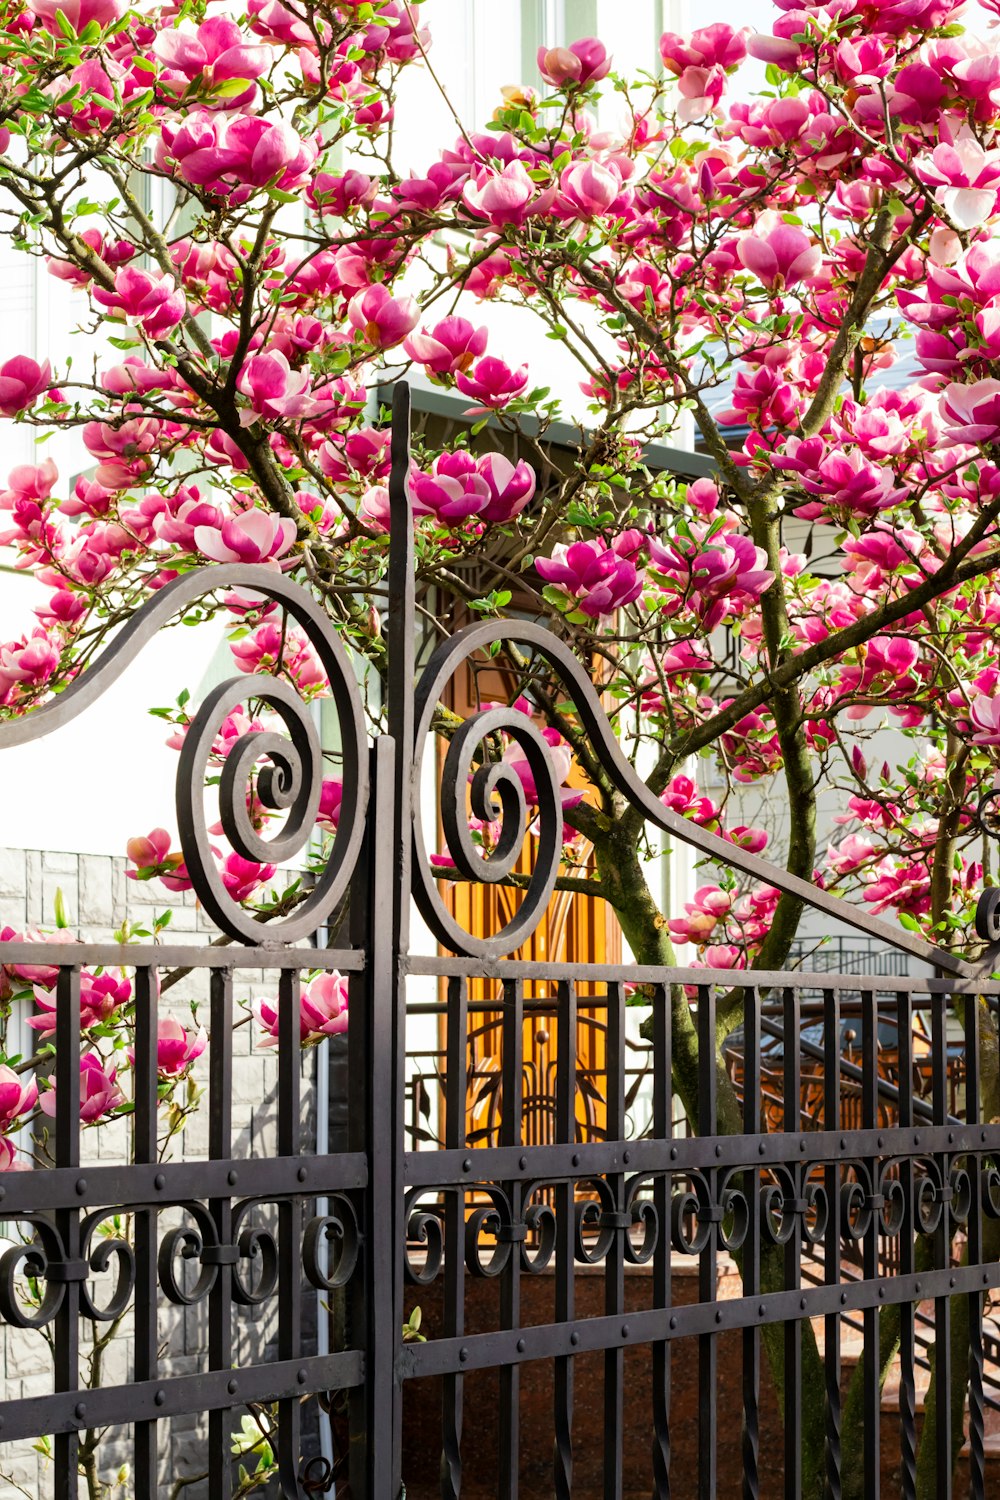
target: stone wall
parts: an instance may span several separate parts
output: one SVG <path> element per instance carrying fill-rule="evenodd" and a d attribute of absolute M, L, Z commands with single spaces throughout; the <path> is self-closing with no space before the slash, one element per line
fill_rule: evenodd
<path fill-rule="evenodd" d="M 54 927 L 59 892 L 72 933 L 91 941 L 109 940 L 126 919 L 144 926 L 169 906 L 175 913 L 163 941 L 204 944 L 217 934 L 197 907 L 192 893 L 166 894 L 158 884 L 128 881 L 123 860 L 100 856 L 0 849 L 0 928 Z M 260 1030 L 252 1020 L 235 1028 L 233 1076 L 233 1156 L 272 1156 L 276 1150 L 276 1054 L 259 1047 Z M 51 1355 L 41 1333 L 0 1329 L 1 1401 L 39 1395 L 52 1390 Z M 194 1373 L 206 1367 L 206 1306 L 176 1309 L 160 1299 L 161 1368 L 164 1375 Z M 204 1469 L 204 1416 L 161 1423 L 161 1494 L 170 1496 L 178 1480 L 194 1477 Z M 52 1465 L 29 1444 L 0 1444 L 0 1500 L 26 1495 L 43 1500 L 52 1494 Z M 276 1328 L 276 1298 L 263 1308 L 234 1310 L 234 1364 L 247 1364 L 271 1357 Z M 191 1024 L 191 1001 L 198 1003 L 201 1021 L 208 1022 L 207 973 L 189 975 L 163 993 L 160 1008 Z M 133 1376 L 132 1316 L 128 1313 L 103 1356 L 102 1385 L 126 1384 Z M 121 1160 L 127 1145 L 125 1122 L 82 1132 L 81 1149 L 85 1160 Z M 207 1097 L 174 1144 L 173 1157 L 203 1155 L 207 1145 Z M 258 972 L 238 970 L 234 978 L 235 1015 L 242 1021 L 241 1003 L 257 997 L 273 998 L 277 983 Z M 319 1054 L 313 1050 L 303 1056 L 304 1145 L 312 1151 L 315 1133 L 315 1083 Z M 128 1432 L 110 1433 L 102 1451 L 102 1478 L 112 1480 L 129 1455 Z M 315 1339 L 316 1297 L 304 1296 L 308 1347 Z M 206 1500 L 208 1488 L 198 1482 L 180 1490 L 185 1500 Z M 207 1053 L 194 1070 L 199 1085 L 207 1086 Z M 84 1372 L 92 1325 L 83 1322 Z M 18 1233 L 16 1224 L 0 1225 L 8 1244 Z M 130 1483 L 114 1491 L 115 1500 L 135 1494 Z M 233 1430 L 239 1429 L 243 1408 L 233 1412 Z M 167 1213 L 161 1215 L 161 1231 L 172 1223 Z"/>

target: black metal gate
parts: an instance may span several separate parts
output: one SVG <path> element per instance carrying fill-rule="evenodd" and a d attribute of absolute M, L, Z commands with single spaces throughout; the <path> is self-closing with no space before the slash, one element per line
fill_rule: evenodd
<path fill-rule="evenodd" d="M 345 787 L 334 856 L 305 903 L 265 928 L 233 904 L 216 873 L 201 803 L 207 756 L 221 718 L 250 692 L 281 715 L 289 736 L 233 748 L 220 787 L 223 827 L 237 850 L 259 859 L 262 845 L 244 815 L 246 774 L 263 748 L 274 767 L 262 795 L 287 813 L 279 858 L 300 848 L 314 823 L 323 756 L 311 716 L 292 690 L 272 678 L 239 679 L 210 693 L 186 735 L 176 791 L 185 861 L 202 904 L 231 945 L 4 944 L 4 964 L 58 964 L 53 1167 L 3 1176 L 0 1213 L 25 1239 L 0 1257 L 0 1313 L 8 1325 L 46 1329 L 52 1344 L 53 1393 L 4 1401 L 0 1440 L 52 1433 L 55 1495 L 76 1498 L 81 1435 L 110 1425 L 131 1429 L 134 1495 L 157 1494 L 157 1423 L 206 1412 L 208 1494 L 226 1500 L 236 1485 L 230 1444 L 235 1411 L 274 1402 L 278 1490 L 287 1497 L 330 1491 L 395 1500 L 408 1480 L 403 1411 L 415 1381 L 433 1379 L 439 1494 L 517 1496 L 526 1455 L 521 1384 L 526 1367 L 546 1367 L 546 1482 L 521 1493 L 682 1496 L 736 1493 L 720 1466 L 720 1382 L 736 1390 L 742 1494 L 756 1497 L 769 1470 L 783 1494 L 880 1495 L 880 1385 L 893 1346 L 899 1350 L 893 1493 L 916 1496 L 917 1374 L 933 1333 L 938 1381 L 948 1388 L 955 1307 L 967 1324 L 970 1494 L 985 1495 L 984 1414 L 997 1380 L 984 1358 L 984 1306 L 1000 1275 L 983 1242 L 1000 1216 L 1000 1123 L 981 1119 L 977 1087 L 983 1045 L 995 1046 L 999 988 L 970 966 L 856 910 L 665 810 L 626 763 L 587 675 L 564 644 L 533 624 L 473 625 L 445 642 L 417 675 L 405 388 L 399 391 L 394 430 L 386 733 L 369 744 L 354 672 L 321 610 L 304 591 L 269 569 L 225 565 L 182 576 L 144 605 L 101 660 L 49 706 L 0 728 L 0 747 L 32 739 L 76 716 L 177 610 L 221 587 L 250 587 L 280 603 L 307 633 L 331 680 Z M 517 779 L 478 757 L 485 735 L 515 736 L 539 787 L 535 869 L 516 917 L 494 936 L 464 933 L 438 892 L 419 804 L 436 707 L 459 664 L 501 642 L 549 662 L 610 781 L 660 828 L 926 967 L 926 975 L 751 972 L 736 990 L 730 972 L 530 963 L 511 957 L 542 918 L 563 848 L 560 799 L 546 744 L 525 715 L 489 708 L 451 734 L 438 801 L 451 859 L 464 879 L 499 881 L 514 865 L 512 838 L 485 864 L 466 833 L 467 785 L 480 812 L 501 801 L 510 829 L 525 826 Z M 134 1165 L 80 1163 L 80 966 L 124 965 L 135 973 Z M 209 1144 L 204 1158 L 159 1161 L 157 1135 L 157 973 L 184 967 L 210 975 Z M 302 1151 L 298 974 L 318 967 L 350 975 L 348 1150 L 328 1156 Z M 233 968 L 273 972 L 279 995 L 277 1153 L 250 1163 L 232 1147 Z M 446 1027 L 440 1141 L 430 1150 L 405 1136 L 407 1026 L 418 989 Z M 474 1018 L 490 1010 L 503 1034 L 494 1131 L 485 1147 L 467 1141 L 466 1054 Z M 525 1022 L 542 1013 L 557 1035 L 551 1140 L 522 1141 Z M 134 1362 L 128 1384 L 90 1390 L 81 1379 L 81 1324 L 117 1318 L 131 1309 Z M 163 1365 L 156 1319 L 161 1302 L 207 1308 L 207 1351 L 200 1371 L 179 1375 Z M 602 1129 L 580 1130 L 575 1049 L 580 1010 L 599 1016 L 603 1039 Z M 300 1423 L 308 1396 L 339 1392 L 340 1478 L 320 1459 L 303 1460 Z M 322 1356 L 304 1347 L 303 1300 L 309 1284 L 343 1301 L 341 1348 Z M 277 1358 L 235 1363 L 234 1319 L 269 1302 L 277 1307 Z M 857 1344 L 861 1451 L 842 1452 L 846 1337 Z M 783 1453 L 760 1452 L 766 1368 L 782 1370 Z M 950 1497 L 955 1408 L 938 1399 L 933 1414 L 938 1497 Z M 643 1092 L 625 1084 L 630 1005 L 645 1007 L 648 1080 Z M 494 1371 L 492 1424 L 463 1432 L 463 1387 Z M 440 1299 L 424 1343 L 403 1336 L 409 1286 Z M 351 932 L 344 946 L 316 949 L 307 940 L 349 892 Z M 467 1321 L 470 1287 L 495 1285 L 487 1327 Z M 409 933 L 411 895 L 439 952 L 414 954 Z M 589 1354 L 584 1433 L 575 1417 L 575 1377 Z M 738 1264 L 738 1295 L 718 1294 L 720 1260 Z M 545 1277 L 545 1315 L 526 1315 L 526 1291 Z M 113 1292 L 98 1306 L 92 1277 L 111 1268 Z M 579 1272 L 601 1282 L 581 1312 Z M 671 1404 L 680 1370 L 691 1408 Z M 915 1018 L 928 1037 L 924 1055 L 913 1053 Z M 885 1068 L 884 1027 L 895 1034 L 892 1068 Z M 18 1293 L 26 1275 L 37 1292 L 29 1306 Z M 678 1296 L 680 1266 L 697 1269 Z"/>

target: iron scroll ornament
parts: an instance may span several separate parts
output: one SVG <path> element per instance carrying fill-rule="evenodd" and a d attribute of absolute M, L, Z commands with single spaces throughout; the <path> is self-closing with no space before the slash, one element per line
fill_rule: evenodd
<path fill-rule="evenodd" d="M 219 788 L 221 821 L 232 846 L 247 859 L 280 863 L 302 850 L 311 834 L 322 785 L 322 753 L 315 725 L 302 698 L 282 680 L 262 672 L 230 679 L 210 693 L 194 716 L 186 734 L 176 778 L 176 799 L 181 847 L 188 874 L 202 906 L 220 929 L 241 942 L 271 947 L 300 940 L 312 934 L 342 897 L 355 867 L 364 833 L 368 793 L 368 744 L 356 675 L 330 622 L 308 591 L 276 571 L 258 564 L 218 564 L 197 569 L 173 580 L 143 604 L 92 666 L 55 699 L 20 718 L 0 723 L 0 749 L 29 742 L 69 723 L 93 704 L 163 626 L 195 601 L 219 589 L 247 589 L 281 604 L 302 628 L 326 673 L 341 733 L 343 791 L 340 819 L 331 856 L 307 899 L 291 915 L 263 926 L 228 895 L 216 869 L 202 803 L 205 767 L 219 727 L 232 708 L 249 697 L 261 699 L 277 712 L 288 733 L 254 732 L 239 736 L 227 756 Z M 258 795 L 266 807 L 287 812 L 282 832 L 264 841 L 251 826 L 246 810 L 245 781 L 256 761 L 264 755 L 271 761 L 258 775 Z"/>
<path fill-rule="evenodd" d="M 542 919 L 558 873 L 562 847 L 562 818 L 558 787 L 549 747 L 526 715 L 513 708 L 491 709 L 472 715 L 457 732 L 446 760 L 441 790 L 441 815 L 449 857 L 464 877 L 487 883 L 503 879 L 512 866 L 524 829 L 519 777 L 504 762 L 482 767 L 472 775 L 472 813 L 490 822 L 502 815 L 504 831 L 495 854 L 485 857 L 472 844 L 467 832 L 466 791 L 474 746 L 501 730 L 519 741 L 539 791 L 539 838 L 531 881 L 515 916 L 496 934 L 486 937 L 470 934 L 449 912 L 437 888 L 434 868 L 429 861 L 419 795 L 413 798 L 414 894 L 422 915 L 436 938 L 457 953 L 496 961 L 523 945 Z M 793 896 L 836 919 L 944 971 L 972 978 L 975 969 L 954 955 L 880 919 L 695 824 L 666 807 L 642 781 L 623 752 L 594 686 L 570 646 L 543 625 L 502 620 L 469 625 L 439 645 L 416 682 L 413 785 L 420 788 L 422 767 L 437 705 L 462 664 L 481 653 L 511 644 L 533 658 L 542 658 L 557 675 L 594 753 L 614 788 L 654 824 L 711 858 Z M 512 816 L 521 822 L 508 833 L 507 820 Z"/>

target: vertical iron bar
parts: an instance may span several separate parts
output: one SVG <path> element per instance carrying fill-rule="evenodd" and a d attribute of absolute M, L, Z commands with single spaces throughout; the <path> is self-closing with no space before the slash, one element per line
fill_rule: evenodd
<path fill-rule="evenodd" d="M 760 1333 L 756 1323 L 744 1327 L 742 1338 L 743 1456 L 742 1500 L 758 1500 L 760 1490 L 759 1447 Z M 744 992 L 743 1015 L 744 1059 L 743 1082 L 743 1125 L 745 1136 L 752 1137 L 761 1134 L 760 993 L 756 988 L 745 988 Z M 761 1249 L 760 1230 L 760 1171 L 751 1167 L 744 1175 L 744 1192 L 747 1204 L 749 1227 L 743 1249 L 742 1281 L 744 1297 L 757 1298 L 760 1292 Z"/>
<path fill-rule="evenodd" d="M 652 1124 L 654 1141 L 662 1144 L 664 1158 L 672 1133 L 672 1033 L 671 990 L 663 985 L 656 985 L 652 997 L 653 1042 L 653 1083 Z M 670 1500 L 670 1410 L 671 1348 L 669 1339 L 654 1342 L 652 1349 L 652 1401 L 653 1429 L 652 1456 L 654 1481 L 653 1500 Z M 653 1305 L 665 1324 L 672 1302 L 670 1218 L 671 1204 L 671 1176 L 663 1169 L 654 1179 L 653 1189 L 658 1229 L 653 1260 Z"/>
<path fill-rule="evenodd" d="M 865 1500 L 878 1500 L 880 1489 L 880 1400 L 881 1396 L 879 1334 L 880 1315 L 878 1305 L 865 1307 L 863 1314 L 863 1330 L 864 1492 Z M 878 1122 L 878 1001 L 875 991 L 862 991 L 861 996 L 862 1024 L 862 1074 L 861 1093 L 862 1129 L 874 1131 Z M 879 1213 L 872 1201 L 868 1206 L 869 1219 L 863 1238 L 863 1277 L 868 1295 L 873 1293 L 879 1274 Z M 863 1163 L 867 1178 L 866 1195 L 874 1199 L 878 1192 L 878 1158 L 868 1155 Z"/>
<path fill-rule="evenodd" d="M 460 1149 L 466 1145 L 466 1127 L 468 1023 L 467 985 L 463 977 L 450 978 L 447 987 L 445 1110 L 445 1148 Z M 450 1338 L 461 1337 L 464 1331 L 464 1247 L 465 1200 L 461 1187 L 446 1193 L 444 1208 L 445 1253 L 443 1307 L 443 1336 Z M 442 1377 L 442 1431 L 441 1494 L 444 1500 L 459 1500 L 462 1483 L 461 1447 L 463 1415 L 463 1377 L 459 1372 Z M 519 1253 L 516 1241 L 511 1247 L 511 1254 Z"/>
<path fill-rule="evenodd" d="M 393 808 L 396 747 L 389 736 L 379 736 L 373 750 L 373 788 L 370 804 L 371 843 L 364 914 L 369 970 L 366 992 L 369 1004 L 367 1109 L 365 1123 L 368 1158 L 367 1268 L 365 1344 L 368 1429 L 356 1439 L 367 1446 L 368 1494 L 373 1500 L 400 1494 L 401 1402 L 396 1370 L 396 1353 L 402 1329 L 402 1267 L 406 1227 L 401 1221 L 402 1113 L 398 1106 L 398 1089 L 405 1046 L 405 1012 L 402 1017 L 396 942 L 397 914 L 390 923 L 378 920 L 388 891 L 401 879 L 397 868 Z"/>
<path fill-rule="evenodd" d="M 501 1146 L 521 1145 L 522 1134 L 523 1084 L 522 1061 L 524 1013 L 522 979 L 503 981 L 501 1085 L 502 1089 Z M 520 1365 L 513 1364 L 501 1368 L 499 1380 L 500 1392 L 499 1430 L 498 1500 L 517 1500 L 519 1485 L 520 1419 Z M 520 1247 L 515 1241 L 501 1279 L 500 1300 L 501 1328 L 514 1329 L 520 1322 Z M 503 1185 L 511 1206 L 512 1222 L 522 1223 L 522 1181 L 516 1180 Z"/>
<path fill-rule="evenodd" d="M 278 1013 L 278 1155 L 290 1160 L 299 1156 L 301 1147 L 301 1078 L 300 983 L 297 971 L 281 969 L 279 980 Z M 297 1191 L 280 1200 L 278 1207 L 279 1247 L 278 1359 L 291 1362 L 302 1355 L 302 1273 L 301 1269 L 302 1197 Z M 301 1454 L 300 1401 L 295 1397 L 279 1401 L 278 1440 L 279 1477 L 284 1495 L 297 1498 L 300 1493 L 298 1477 Z"/>
<path fill-rule="evenodd" d="M 698 1335 L 699 1401 L 699 1500 L 714 1500 L 717 1490 L 716 1412 L 717 1408 L 717 1339 L 714 1333 Z M 698 1128 L 700 1137 L 710 1137 L 717 1134 L 716 990 L 714 986 L 701 984 L 698 988 Z M 699 1301 L 703 1304 L 715 1303 L 717 1295 L 717 1223 L 710 1222 L 708 1240 L 699 1257 Z M 710 1209 L 718 1203 L 718 1170 L 710 1168 L 704 1172 Z"/>
<path fill-rule="evenodd" d="M 935 1320 L 934 1374 L 938 1398 L 935 1403 L 936 1500 L 951 1500 L 952 1488 L 951 1427 L 951 1298 L 946 1295 L 935 1298 Z M 948 1047 L 946 1018 L 949 996 L 939 993 L 931 996 L 932 1016 L 931 1032 L 932 1100 L 934 1126 L 944 1126 L 948 1115 Z M 935 1258 L 939 1269 L 946 1270 L 950 1264 L 952 1229 L 947 1191 L 950 1186 L 950 1159 L 947 1152 L 934 1152 L 934 1164 L 940 1176 L 942 1195 L 940 1222 L 935 1234 Z"/>
<path fill-rule="evenodd" d="M 133 1136 L 135 1164 L 153 1164 L 157 1158 L 157 1093 L 158 1071 L 157 980 L 154 968 L 142 967 L 135 970 L 135 1039 Z M 157 1256 L 158 1218 L 155 1206 L 136 1210 L 134 1234 L 136 1266 L 136 1285 L 133 1309 L 135 1350 L 134 1371 L 136 1382 L 156 1379 L 158 1341 L 157 1330 Z M 155 1420 L 136 1422 L 134 1432 L 133 1467 L 136 1494 L 155 1495 L 157 1487 L 157 1424 Z"/>
<path fill-rule="evenodd" d="M 80 1166 L 80 968 L 60 966 L 56 995 L 56 1064 L 55 1167 L 70 1170 Z M 80 1281 L 68 1280 L 65 1285 L 62 1301 L 54 1321 L 54 1390 L 60 1393 L 79 1389 L 79 1327 Z M 56 1434 L 54 1444 L 54 1500 L 76 1500 L 78 1489 L 79 1434 L 73 1432 Z M 78 1262 L 81 1253 L 79 1208 L 67 1205 L 55 1210 L 56 1227 L 67 1261 Z"/>
<path fill-rule="evenodd" d="M 370 1342 L 376 1286 L 386 1287 L 389 1278 L 381 1267 L 391 1249 L 375 1236 L 373 1165 L 384 1153 L 384 1137 L 376 1141 L 374 1126 L 378 1116 L 374 1106 L 376 1008 L 371 961 L 364 970 L 349 977 L 347 1099 L 347 1150 L 365 1154 L 367 1180 L 356 1202 L 358 1222 L 365 1240 L 360 1272 L 352 1276 L 346 1289 L 345 1344 L 365 1350 L 365 1380 L 347 1392 L 349 1489 L 358 1500 L 370 1500 L 372 1479 L 369 1434 L 374 1428 L 374 1376 L 377 1366 Z M 349 934 L 351 945 L 371 957 L 371 915 L 378 784 L 377 753 L 373 747 L 370 757 L 370 812 L 360 856 L 351 881 L 349 908 Z"/>
<path fill-rule="evenodd" d="M 626 1012 L 624 983 L 616 982 L 608 985 L 607 1001 L 606 1057 L 607 1141 L 618 1143 L 617 1154 L 624 1150 L 625 1130 L 625 1030 Z M 623 1405 L 624 1349 L 621 1345 L 606 1349 L 604 1377 L 604 1500 L 621 1500 L 623 1480 Z M 605 1261 L 605 1315 L 621 1318 L 624 1312 L 624 1259 L 625 1237 L 630 1231 L 623 1223 L 625 1189 L 623 1173 L 609 1171 L 606 1175 L 618 1218 Z"/>
<path fill-rule="evenodd" d="M 557 995 L 556 1114 L 556 1141 L 565 1144 L 573 1143 L 576 1135 L 577 997 L 575 983 L 559 983 Z M 557 1355 L 554 1362 L 554 1425 L 553 1478 L 556 1500 L 569 1500 L 572 1490 L 573 1468 L 573 1445 L 574 1367 L 571 1355 Z M 570 1177 L 555 1187 L 555 1205 L 557 1225 L 555 1285 L 555 1320 L 567 1324 L 574 1318 L 575 1290 L 575 1181 Z"/>
<path fill-rule="evenodd" d="M 900 1437 L 900 1500 L 916 1500 L 916 1464 L 917 1456 L 915 1402 L 915 1303 L 906 1301 L 900 1306 L 899 1395 Z M 913 1028 L 912 996 L 901 990 L 897 1000 L 898 1068 L 899 1085 L 898 1124 L 901 1140 L 903 1131 L 911 1131 L 913 1123 L 913 1061 L 912 1050 Z M 901 1276 L 913 1275 L 915 1267 L 914 1173 L 912 1156 L 901 1159 L 899 1170 L 904 1202 L 904 1217 L 899 1239 Z"/>
<path fill-rule="evenodd" d="M 985 1423 L 983 1381 L 984 1369 L 983 1330 L 983 1292 L 974 1289 L 969 1295 L 969 1435 L 970 1500 L 985 1500 Z M 980 1077 L 979 998 L 973 991 L 966 994 L 964 1002 L 965 1056 L 965 1116 L 967 1125 L 978 1125 L 980 1121 L 979 1083 Z M 967 1228 L 968 1262 L 969 1266 L 980 1266 L 983 1260 L 982 1206 L 979 1182 L 980 1158 L 971 1154 L 965 1161 L 972 1190 Z"/>
<path fill-rule="evenodd" d="M 784 1324 L 784 1492 L 788 1500 L 800 1500 L 802 1485 L 802 1333 L 800 1319 L 791 1317 Z M 783 1021 L 783 1124 L 786 1137 L 801 1130 L 800 992 L 789 986 L 782 991 Z M 787 1290 L 798 1290 L 801 1284 L 802 1222 L 796 1215 L 795 1226 L 784 1247 L 784 1285 Z M 793 1184 L 793 1197 L 801 1202 L 804 1198 L 805 1185 L 801 1164 L 792 1158 L 789 1149 L 785 1166 Z"/>
<path fill-rule="evenodd" d="M 232 974 L 229 970 L 212 969 L 210 979 L 209 1153 L 211 1159 L 228 1159 L 231 1155 L 232 1087 Z M 229 1370 L 233 1362 L 232 1337 L 232 1282 L 230 1268 L 224 1262 L 219 1265 L 209 1296 L 209 1367 L 213 1370 Z M 229 1500 L 232 1494 L 231 1407 L 209 1411 L 209 1471 L 213 1500 Z M 232 1242 L 232 1199 L 228 1195 L 210 1200 L 209 1209 L 220 1247 L 228 1248 Z"/>
<path fill-rule="evenodd" d="M 825 1461 L 825 1500 L 841 1500 L 842 1487 L 841 1418 L 841 1377 L 840 1317 L 835 1312 L 824 1319 L 824 1366 L 826 1390 Z M 841 1037 L 839 992 L 827 989 L 823 994 L 824 1016 L 824 1130 L 830 1135 L 841 1131 L 840 1069 Z M 824 1242 L 824 1281 L 826 1285 L 838 1285 L 840 1280 L 840 1167 L 832 1160 L 824 1172 L 828 1214 Z"/>

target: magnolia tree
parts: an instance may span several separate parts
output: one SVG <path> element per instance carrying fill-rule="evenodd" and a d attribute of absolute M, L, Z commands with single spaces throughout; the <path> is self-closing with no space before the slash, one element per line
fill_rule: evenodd
<path fill-rule="evenodd" d="M 994 233 L 1000 201 L 1000 50 L 986 39 L 1000 6 L 944 0 L 852 0 L 778 7 L 770 36 L 712 24 L 684 37 L 667 32 L 643 74 L 623 78 L 596 37 L 539 52 L 537 77 L 505 88 L 490 121 L 466 121 L 408 177 L 393 162 L 397 81 L 404 66 L 431 67 L 432 4 L 250 0 L 246 7 L 95 0 L 7 0 L 0 39 L 0 211 L 12 242 L 78 291 L 85 341 L 64 368 L 15 352 L 0 365 L 0 414 L 43 431 L 77 429 L 91 465 L 70 490 L 50 460 L 14 469 L 0 498 L 3 540 L 48 593 L 21 636 L 0 646 L 0 702 L 6 715 L 26 714 L 80 674 L 141 601 L 180 573 L 217 560 L 268 564 L 309 587 L 351 649 L 384 669 L 380 614 L 389 548 L 388 436 L 368 393 L 410 369 L 463 399 L 470 426 L 445 452 L 418 443 L 411 475 L 419 601 L 433 597 L 438 619 L 531 607 L 587 661 L 651 790 L 684 817 L 758 853 L 769 839 L 731 814 L 734 790 L 762 786 L 789 811 L 775 856 L 791 871 L 960 950 L 970 942 L 970 907 L 990 869 L 976 804 L 1000 761 L 999 598 L 1000 248 Z M 773 888 L 707 881 L 683 911 L 660 911 L 638 812 L 618 799 L 561 697 L 536 675 L 527 699 L 565 773 L 571 878 L 609 901 L 639 962 L 675 962 L 675 944 L 712 969 L 781 968 L 796 938 L 803 904 Z M 591 415 L 577 448 L 555 469 L 544 444 L 561 403 L 476 315 L 486 301 L 536 318 L 575 366 Z M 315 651 L 275 606 L 233 593 L 198 605 L 226 625 L 237 670 L 282 675 L 309 699 L 327 689 Z M 131 991 L 127 975 L 84 974 L 82 1105 L 88 1126 L 115 1116 L 128 1063 Z M 14 1133 L 52 1094 L 23 1059 L 0 1076 L 1 1163 L 15 1163 Z M 646 445 L 692 420 L 716 473 L 689 485 L 645 466 Z M 173 1123 L 203 1037 L 197 1026 L 162 1022 L 161 1095 Z M 187 873 L 170 831 L 155 829 L 128 843 L 131 875 L 183 890 Z M 275 904 L 273 867 L 248 861 L 217 840 L 225 889 L 265 917 Z M 302 1039 L 310 1043 L 344 1025 L 344 988 L 328 976 L 304 987 Z M 693 1111 L 697 1044 L 686 1000 L 673 1000 L 677 1089 Z M 53 971 L 9 969 L 7 996 L 35 995 L 38 1039 L 51 1036 Z M 269 722 L 250 690 L 216 740 L 216 772 L 231 744 Z M 804 1422 L 807 1484 L 821 1484 L 822 1407 Z M 817 797 L 835 789 L 842 809 L 834 843 L 817 848 Z M 768 84 L 751 102 L 726 102 L 748 53 Z M 901 765 L 865 745 L 888 722 L 909 742 Z M 335 833 L 341 789 L 331 764 L 317 833 Z M 704 796 L 690 769 L 698 754 L 719 768 L 723 792 Z M 807 1326 L 805 1402 L 822 1401 L 823 1383 Z M 517 463 L 490 449 L 494 427 L 519 436 Z M 274 1010 L 262 1005 L 254 1019 L 263 1045 L 275 1038 Z M 513 742 L 504 752 L 533 797 L 532 772 Z M 723 1082 L 720 1129 L 739 1129 L 738 1111 Z M 983 1083 L 988 1118 L 1000 1113 L 993 1063 Z M 168 715 L 177 745 L 189 724 L 185 701 Z M 886 377 L 903 354 L 915 361 L 910 384 Z M 270 813 L 253 793 L 250 818 L 263 828 Z M 487 822 L 475 834 L 487 851 L 498 831 Z M 525 663 L 503 660 L 520 686 Z"/>

